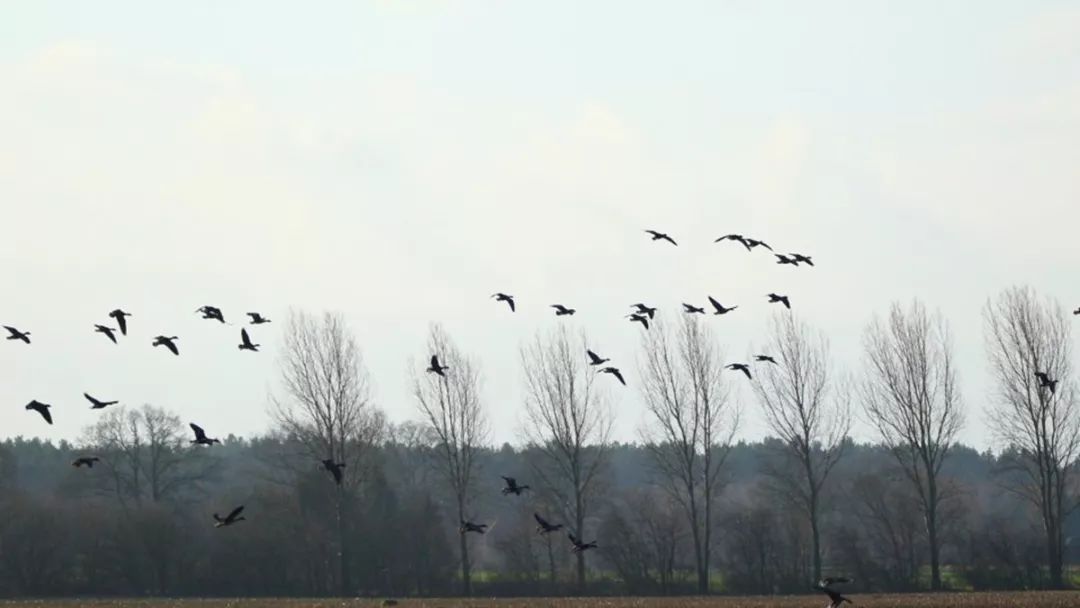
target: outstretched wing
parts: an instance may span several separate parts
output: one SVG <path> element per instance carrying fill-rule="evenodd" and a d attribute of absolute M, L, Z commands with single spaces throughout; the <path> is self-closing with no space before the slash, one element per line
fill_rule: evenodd
<path fill-rule="evenodd" d="M 243 345 L 248 346 L 252 346 L 249 335 L 244 327 L 241 331 L 242 333 L 242 341 Z"/>
<path fill-rule="evenodd" d="M 712 306 L 718 311 L 720 311 L 723 307 L 722 305 L 711 296 L 708 296 L 708 299 Z"/>
<path fill-rule="evenodd" d="M 550 523 L 544 519 L 538 514 L 534 512 L 534 517 L 537 522 L 542 528 L 546 529 L 550 527 Z"/>
<path fill-rule="evenodd" d="M 237 507 L 232 511 L 229 514 L 226 518 L 226 520 L 233 520 L 244 510 L 244 506 L 242 505 Z"/>
<path fill-rule="evenodd" d="M 620 371 L 616 368 L 610 368 L 613 370 L 609 373 L 612 373 L 625 387 L 626 383 Z"/>
<path fill-rule="evenodd" d="M 438 362 L 437 355 L 432 355 L 430 362 L 430 364 L 433 370 L 439 370 L 441 367 Z"/>
<path fill-rule="evenodd" d="M 189 423 L 190 427 L 193 431 L 197 440 L 206 440 L 206 435 L 204 429 L 198 425 L 194 423 Z"/>
<path fill-rule="evenodd" d="M 587 350 L 587 354 L 593 364 L 598 364 L 601 359 L 597 354 L 590 350 Z"/>

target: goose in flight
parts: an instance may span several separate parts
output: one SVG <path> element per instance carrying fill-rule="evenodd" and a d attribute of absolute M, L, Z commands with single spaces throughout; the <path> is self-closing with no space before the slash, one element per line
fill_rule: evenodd
<path fill-rule="evenodd" d="M 25 406 L 25 410 L 32 410 L 38 412 L 49 425 L 53 424 L 53 420 L 49 409 L 51 405 L 40 402 L 36 400 L 33 400 Z"/>
<path fill-rule="evenodd" d="M 488 526 L 487 524 L 478 524 L 465 520 L 461 520 L 461 524 L 458 531 L 462 534 L 465 534 L 471 532 L 482 534 L 486 533 Z"/>
<path fill-rule="evenodd" d="M 774 254 L 777 259 L 777 264 L 798 266 L 798 261 L 782 254 Z"/>
<path fill-rule="evenodd" d="M 331 473 L 337 485 L 341 485 L 343 478 L 343 470 L 346 466 L 346 464 L 336 462 L 332 459 L 321 460 L 324 469 Z"/>
<path fill-rule="evenodd" d="M 259 325 L 272 322 L 271 320 L 262 316 L 259 312 L 249 312 L 245 314 L 250 317 L 250 324 L 255 325 Z"/>
<path fill-rule="evenodd" d="M 725 240 L 729 240 L 734 241 L 740 243 L 749 250 L 751 249 L 750 245 L 748 244 L 747 240 L 743 235 L 737 234 L 727 234 L 729 235 L 722 236 L 716 239 L 713 243 L 718 243 Z"/>
<path fill-rule="evenodd" d="M 195 439 L 191 440 L 189 443 L 201 445 L 206 445 L 221 444 L 220 440 L 215 438 L 208 438 L 203 428 L 191 422 L 189 425 L 195 435 Z"/>
<path fill-rule="evenodd" d="M 610 359 L 606 358 L 602 358 L 594 352 L 587 349 L 587 355 L 590 360 L 589 366 L 597 366 L 610 361 Z"/>
<path fill-rule="evenodd" d="M 31 343 L 30 337 L 31 333 L 30 331 L 23 332 L 13 327 L 4 325 L 3 328 L 7 330 L 9 334 L 6 339 L 9 340 L 20 340 L 27 344 Z"/>
<path fill-rule="evenodd" d="M 690 314 L 698 313 L 699 314 L 707 314 L 704 308 L 691 305 L 692 304 L 683 303 L 682 305 L 684 308 L 684 312 Z"/>
<path fill-rule="evenodd" d="M 164 346 L 175 355 L 179 356 L 178 346 L 174 343 L 179 338 L 175 336 L 168 337 L 166 336 L 156 336 L 152 344 L 155 347 L 160 346 Z"/>
<path fill-rule="evenodd" d="M 760 362 L 768 362 L 773 364 L 777 364 L 776 360 L 772 356 L 764 355 L 755 355 L 755 361 Z"/>
<path fill-rule="evenodd" d="M 94 332 L 104 334 L 108 338 L 115 344 L 118 342 L 115 336 L 115 329 L 110 327 L 98 324 L 95 324 Z"/>
<path fill-rule="evenodd" d="M 215 528 L 220 528 L 232 525 L 240 521 L 245 521 L 245 518 L 239 514 L 244 510 L 244 506 L 242 504 L 231 511 L 225 518 L 221 518 L 217 513 L 212 514 L 215 521 Z"/>
<path fill-rule="evenodd" d="M 449 367 L 440 365 L 436 355 L 432 355 L 430 362 L 430 365 L 425 371 L 429 373 L 434 373 L 441 376 L 445 377 L 445 371 L 449 369 Z"/>
<path fill-rule="evenodd" d="M 1077 309 L 1073 311 L 1073 314 L 1076 315 L 1080 315 L 1080 307 L 1077 308 Z"/>
<path fill-rule="evenodd" d="M 756 247 L 762 246 L 771 251 L 774 250 L 768 244 L 763 241 L 758 240 L 750 238 L 746 238 L 743 243 L 751 250 Z"/>
<path fill-rule="evenodd" d="M 502 301 L 507 303 L 512 312 L 516 311 L 514 296 L 500 292 L 492 295 L 491 297 L 496 299 L 498 301 Z"/>
<path fill-rule="evenodd" d="M 531 489 L 529 485 L 518 485 L 514 477 L 501 476 L 506 485 L 501 491 L 502 495 L 513 494 L 519 497 L 523 491 Z"/>
<path fill-rule="evenodd" d="M 639 314 L 635 313 L 627 316 L 632 322 L 637 322 L 641 323 L 646 330 L 649 328 L 648 318 L 646 316 Z"/>
<path fill-rule="evenodd" d="M 653 241 L 661 240 L 665 240 L 669 242 L 673 245 L 677 246 L 676 242 L 673 238 L 666 234 L 654 230 L 650 230 L 646 229 L 645 232 L 651 235 Z"/>
<path fill-rule="evenodd" d="M 538 524 L 536 531 L 542 535 L 561 530 L 564 526 L 561 524 L 552 524 L 546 520 L 537 513 L 534 513 L 534 517 Z"/>
<path fill-rule="evenodd" d="M 586 543 L 581 541 L 571 533 L 568 533 L 569 539 L 573 545 L 572 552 L 577 553 L 597 548 L 597 543 L 594 541 Z"/>
<path fill-rule="evenodd" d="M 84 392 L 84 397 L 92 403 L 91 409 L 103 409 L 107 407 L 112 405 L 116 405 L 119 401 L 105 401 L 99 400 L 88 394 Z"/>
<path fill-rule="evenodd" d="M 741 363 L 735 363 L 724 366 L 728 369 L 736 371 L 741 371 L 745 374 L 748 379 L 752 379 L 751 373 L 747 364 Z"/>
<path fill-rule="evenodd" d="M 728 313 L 738 308 L 738 306 L 734 306 L 725 308 L 724 306 L 712 297 L 708 295 L 708 300 L 715 310 L 714 315 L 723 315 Z"/>
<path fill-rule="evenodd" d="M 127 326 L 126 317 L 132 316 L 131 314 L 126 312 L 121 309 L 115 309 L 108 314 L 108 316 L 114 319 L 122 335 L 127 335 Z"/>
<path fill-rule="evenodd" d="M 820 591 L 828 596 L 830 601 L 825 608 L 838 608 L 845 602 L 853 604 L 851 600 L 845 597 L 838 592 L 826 586 L 819 584 L 814 586 L 814 589 Z"/>
<path fill-rule="evenodd" d="M 242 328 L 241 332 L 241 336 L 242 342 L 238 346 L 238 350 L 247 350 L 255 352 L 258 352 L 259 344 L 253 344 L 250 339 L 249 335 L 246 330 L 247 329 Z"/>
<path fill-rule="evenodd" d="M 810 266 L 814 266 L 811 257 L 796 253 L 789 253 L 796 263 L 804 263 Z"/>
<path fill-rule="evenodd" d="M 225 323 L 222 311 L 218 308 L 210 305 L 206 305 L 196 309 L 196 313 L 202 313 L 202 319 L 217 320 L 221 323 Z"/>
<path fill-rule="evenodd" d="M 1039 371 L 1034 374 L 1040 383 L 1040 388 L 1047 388 L 1053 395 L 1056 391 L 1056 387 L 1058 383 L 1058 380 L 1050 378 L 1049 374 Z"/>
<path fill-rule="evenodd" d="M 786 308 L 790 310 L 790 304 L 788 296 L 784 295 L 780 295 L 775 293 L 770 293 L 766 295 L 769 299 L 769 303 L 782 303 Z"/>
<path fill-rule="evenodd" d="M 576 309 L 568 308 L 563 305 L 559 304 L 554 304 L 550 307 L 556 310 L 556 316 L 572 315 L 576 313 Z"/>
<path fill-rule="evenodd" d="M 647 315 L 649 319 L 653 319 L 657 310 L 657 307 L 650 307 L 642 303 L 637 303 L 632 305 L 636 310 L 637 314 Z"/>
<path fill-rule="evenodd" d="M 95 456 L 87 457 L 79 457 L 72 462 L 71 465 L 76 468 L 80 468 L 84 466 L 89 468 L 93 468 L 94 464 L 100 461 L 100 458 Z"/>
<path fill-rule="evenodd" d="M 626 383 L 619 369 L 612 367 L 606 367 L 598 371 L 604 373 L 611 374 L 620 381 L 620 383 L 626 386 Z"/>

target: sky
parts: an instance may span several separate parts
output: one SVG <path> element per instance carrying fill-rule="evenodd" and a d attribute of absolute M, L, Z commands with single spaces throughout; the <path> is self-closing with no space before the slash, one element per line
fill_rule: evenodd
<path fill-rule="evenodd" d="M 610 387 L 616 440 L 635 440 L 646 421 L 634 382 L 641 329 L 624 319 L 629 304 L 643 300 L 674 316 L 683 300 L 704 305 L 707 294 L 739 310 L 710 319 L 730 360 L 742 360 L 766 339 L 770 290 L 788 294 L 799 317 L 828 335 L 837 368 L 859 373 L 862 328 L 893 302 L 919 298 L 951 323 L 968 421 L 960 439 L 982 449 L 996 444 L 982 411 L 993 392 L 983 347 L 981 310 L 987 299 L 1011 285 L 1026 284 L 1072 308 L 1080 306 L 1080 239 L 1080 80 L 1080 5 L 1057 1 L 849 2 L 553 0 L 526 3 L 467 0 L 379 0 L 364 2 L 42 2 L 0 3 L 0 268 L 3 272 L 0 323 L 32 331 L 33 345 L 0 341 L 0 435 L 77 440 L 96 417 L 80 394 L 169 408 L 215 435 L 251 436 L 269 430 L 268 397 L 280 390 L 276 368 L 281 325 L 290 309 L 342 312 L 362 346 L 378 404 L 395 423 L 419 418 L 408 388 L 408 362 L 423 359 L 428 323 L 441 322 L 459 346 L 481 362 L 493 442 L 520 442 L 523 398 L 518 347 L 559 323 L 570 323 L 625 371 L 630 388 Z M 260 354 L 237 351 L 239 328 L 201 320 L 192 311 L 205 303 L 220 306 L 230 320 L 255 309 L 277 322 L 252 329 Z M 767 254 L 712 240 L 731 231 L 757 237 L 780 249 L 813 255 L 815 268 L 780 267 Z M 115 347 L 91 328 L 116 306 L 132 312 L 130 336 Z M 754 440 L 766 433 L 748 386 L 730 379 L 745 413 L 741 437 Z M 158 333 L 180 336 L 180 358 L 149 345 Z M 53 405 L 53 427 L 22 407 L 33 398 Z M 671 233 L 680 247 L 649 242 L 646 227 Z M 517 296 L 517 315 L 489 298 L 496 290 Z M 547 305 L 558 302 L 577 308 L 575 317 L 556 319 Z M 864 420 L 856 421 L 855 437 L 874 438 Z"/>

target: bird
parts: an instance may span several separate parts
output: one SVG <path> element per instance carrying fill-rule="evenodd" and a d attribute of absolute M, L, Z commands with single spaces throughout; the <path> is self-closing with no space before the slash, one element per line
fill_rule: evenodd
<path fill-rule="evenodd" d="M 796 253 L 788 253 L 797 263 L 804 263 L 814 267 L 811 257 Z"/>
<path fill-rule="evenodd" d="M 777 259 L 777 263 L 782 265 L 787 264 L 791 265 L 798 266 L 798 261 L 792 258 L 790 258 L 782 254 L 774 254 Z"/>
<path fill-rule="evenodd" d="M 499 292 L 492 295 L 491 297 L 494 298 L 498 301 L 503 301 L 507 303 L 512 312 L 516 311 L 514 296 Z"/>
<path fill-rule="evenodd" d="M 707 314 L 704 308 L 691 305 L 692 304 L 683 303 L 682 305 L 684 308 L 684 312 L 687 313 L 694 314 L 692 313 Z"/>
<path fill-rule="evenodd" d="M 121 309 L 115 309 L 108 314 L 108 316 L 114 318 L 121 333 L 121 334 L 126 336 L 127 330 L 127 326 L 126 317 L 132 316 L 131 314 L 126 312 Z"/>
<path fill-rule="evenodd" d="M 164 336 L 156 336 L 152 344 L 155 347 L 164 345 L 175 355 L 179 355 L 178 347 L 176 346 L 175 342 L 179 338 L 175 336 L 168 337 Z"/>
<path fill-rule="evenodd" d="M 747 364 L 739 363 L 733 363 L 725 366 L 727 369 L 741 371 L 746 375 L 748 379 L 752 379 L 751 373 Z"/>
<path fill-rule="evenodd" d="M 734 306 L 726 308 L 720 303 L 712 297 L 708 296 L 709 301 L 715 310 L 714 315 L 723 315 L 736 309 L 739 306 Z"/>
<path fill-rule="evenodd" d="M 563 528 L 563 524 L 552 524 L 546 520 L 537 513 L 534 513 L 534 517 L 538 524 L 536 530 L 539 534 L 544 535 L 548 533 L 557 531 Z"/>
<path fill-rule="evenodd" d="M 1073 314 L 1076 315 L 1080 315 L 1080 307 L 1077 308 L 1077 309 L 1073 311 Z"/>
<path fill-rule="evenodd" d="M 597 544 L 596 541 L 585 543 L 576 538 L 572 533 L 568 533 L 568 536 L 571 542 L 574 546 L 572 550 L 575 554 L 581 552 L 591 549 L 597 548 Z"/>
<path fill-rule="evenodd" d="M 653 319 L 658 308 L 648 306 L 642 303 L 637 303 L 632 305 L 636 310 L 638 314 L 647 315 L 649 319 Z"/>
<path fill-rule="evenodd" d="M 461 520 L 461 524 L 458 531 L 462 534 L 465 534 L 469 532 L 473 532 L 481 534 L 485 533 L 488 526 L 487 524 L 476 524 L 465 520 Z"/>
<path fill-rule="evenodd" d="M 436 355 L 432 355 L 430 362 L 430 366 L 425 370 L 429 373 L 434 373 L 440 376 L 445 377 L 445 371 L 449 369 L 449 367 L 440 365 Z"/>
<path fill-rule="evenodd" d="M 677 246 L 676 241 L 666 234 L 653 230 L 646 229 L 645 232 L 651 234 L 653 241 L 661 240 L 665 240 L 676 246 Z"/>
<path fill-rule="evenodd" d="M 118 342 L 115 336 L 115 329 L 103 325 L 95 324 L 95 332 L 104 334 L 107 337 L 115 344 Z"/>
<path fill-rule="evenodd" d="M 514 477 L 501 476 L 504 481 L 505 481 L 506 485 L 501 491 L 502 495 L 512 494 L 520 496 L 523 491 L 531 489 L 529 485 L 518 485 Z"/>
<path fill-rule="evenodd" d="M 772 356 L 764 355 L 755 355 L 755 361 L 760 362 L 768 362 L 773 364 L 777 364 L 776 360 Z"/>
<path fill-rule="evenodd" d="M 40 402 L 36 400 L 33 400 L 25 406 L 25 410 L 30 410 L 37 411 L 45 420 L 49 425 L 53 424 L 53 420 L 49 409 L 51 405 Z"/>
<path fill-rule="evenodd" d="M 594 352 L 587 349 L 587 355 L 590 360 L 589 366 L 597 366 L 610 361 L 610 358 L 602 358 Z"/>
<path fill-rule="evenodd" d="M 831 589 L 826 586 L 816 585 L 813 588 L 824 593 L 829 597 L 830 602 L 825 608 L 838 608 L 845 602 L 852 603 L 851 600 L 843 596 L 838 592 Z"/>
<path fill-rule="evenodd" d="M 343 471 L 342 469 L 346 467 L 346 463 L 340 463 L 336 462 L 332 459 L 326 459 L 321 461 L 324 469 L 331 473 L 337 485 L 341 485 L 343 478 Z"/>
<path fill-rule="evenodd" d="M 762 246 L 771 251 L 773 250 L 768 244 L 763 241 L 758 240 L 750 238 L 744 239 L 744 244 L 751 250 L 758 246 Z"/>
<path fill-rule="evenodd" d="M 116 405 L 119 401 L 103 401 L 99 400 L 84 392 L 84 397 L 93 404 L 92 405 L 91 409 L 103 409 L 111 405 Z"/>
<path fill-rule="evenodd" d="M 94 464 L 100 461 L 99 457 L 93 456 L 95 457 L 79 457 L 72 462 L 71 465 L 76 468 L 81 468 L 83 465 L 89 468 L 93 468 Z"/>
<path fill-rule="evenodd" d="M 648 318 L 643 315 L 634 313 L 636 314 L 627 315 L 631 322 L 639 322 L 643 325 L 645 329 L 649 328 Z"/>
<path fill-rule="evenodd" d="M 242 504 L 231 511 L 225 518 L 221 518 L 217 513 L 212 514 L 215 521 L 215 528 L 219 528 L 229 526 L 240 521 L 245 521 L 245 518 L 239 514 L 244 510 L 244 506 Z"/>
<path fill-rule="evenodd" d="M 190 443 L 202 445 L 208 445 L 219 444 L 222 442 L 218 439 L 212 438 L 208 438 L 203 428 L 191 422 L 188 426 L 193 430 L 195 437 Z"/>
<path fill-rule="evenodd" d="M 259 344 L 253 344 L 250 339 L 249 335 L 246 330 L 247 329 L 242 328 L 241 332 L 241 336 L 242 342 L 238 346 L 238 350 L 249 350 L 254 352 L 258 352 Z"/>
<path fill-rule="evenodd" d="M 782 303 L 786 308 L 790 310 L 790 304 L 788 296 L 770 293 L 766 295 L 769 299 L 769 303 Z"/>
<path fill-rule="evenodd" d="M 13 327 L 4 325 L 3 328 L 9 332 L 9 336 L 5 339 L 10 340 L 21 340 L 27 344 L 31 344 L 30 336 L 32 332 L 23 332 Z"/>
<path fill-rule="evenodd" d="M 625 387 L 626 383 L 619 369 L 612 367 L 606 367 L 602 369 L 601 368 L 600 373 L 606 373 L 615 376 Z"/>
<path fill-rule="evenodd" d="M 1058 384 L 1058 380 L 1050 378 L 1048 373 L 1038 371 L 1034 374 L 1040 383 L 1040 387 L 1049 389 L 1052 395 L 1056 392 L 1056 385 Z"/>
<path fill-rule="evenodd" d="M 751 248 L 746 239 L 743 235 L 737 234 L 729 234 L 718 238 L 713 242 L 717 243 L 726 240 L 730 240 L 738 242 L 742 244 L 750 251 Z"/>
<path fill-rule="evenodd" d="M 259 312 L 249 312 L 245 314 L 250 317 L 250 324 L 254 325 L 258 325 L 272 322 L 271 320 L 262 316 Z"/>
<path fill-rule="evenodd" d="M 203 319 L 217 320 L 221 323 L 225 323 L 222 311 L 216 307 L 208 305 L 205 305 L 195 310 L 197 313 L 201 313 Z"/>
<path fill-rule="evenodd" d="M 575 314 L 576 310 L 571 308 L 568 308 L 563 305 L 559 304 L 554 304 L 550 306 L 556 310 L 556 316 L 572 315 Z"/>

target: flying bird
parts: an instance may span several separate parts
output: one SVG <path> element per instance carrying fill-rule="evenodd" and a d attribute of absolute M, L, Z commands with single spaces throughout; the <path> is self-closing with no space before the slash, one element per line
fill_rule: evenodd
<path fill-rule="evenodd" d="M 768 244 L 763 241 L 758 240 L 750 238 L 746 238 L 743 243 L 751 250 L 756 247 L 762 246 L 771 251 L 773 250 Z"/>
<path fill-rule="evenodd" d="M 777 364 L 776 360 L 772 356 L 764 355 L 755 355 L 755 361 L 760 362 L 768 362 L 773 364 Z"/>
<path fill-rule="evenodd" d="M 606 367 L 598 371 L 609 374 L 615 376 L 625 387 L 626 383 L 619 369 L 612 367 Z"/>
<path fill-rule="evenodd" d="M 661 240 L 665 240 L 676 246 L 677 246 L 676 241 L 666 234 L 654 230 L 650 230 L 646 229 L 645 232 L 651 235 L 653 241 Z"/>
<path fill-rule="evenodd" d="M 774 254 L 777 259 L 777 263 L 782 265 L 787 264 L 795 266 L 798 266 L 798 261 L 792 258 L 790 258 L 782 254 Z"/>
<path fill-rule="evenodd" d="M 643 325 L 646 330 L 649 328 L 648 318 L 643 315 L 634 313 L 636 314 L 627 315 L 631 322 L 639 322 Z"/>
<path fill-rule="evenodd" d="M 92 405 L 91 409 L 104 409 L 104 408 L 112 405 L 116 405 L 119 401 L 102 401 L 95 398 L 87 393 L 84 392 L 84 396 Z"/>
<path fill-rule="evenodd" d="M 30 336 L 32 332 L 23 332 L 13 327 L 4 325 L 3 328 L 9 332 L 9 336 L 5 339 L 10 340 L 21 340 L 27 344 L 31 344 Z"/>
<path fill-rule="evenodd" d="M 636 310 L 638 314 L 647 315 L 649 319 L 653 319 L 656 312 L 657 308 L 648 306 L 642 303 L 637 303 L 632 305 Z"/>
<path fill-rule="evenodd" d="M 175 336 L 170 337 L 162 336 L 157 336 L 152 343 L 154 347 L 165 345 L 173 354 L 178 356 L 179 354 L 178 348 L 174 342 L 179 338 Z"/>
<path fill-rule="evenodd" d="M 503 301 L 507 303 L 512 312 L 516 311 L 514 296 L 499 292 L 490 296 L 498 301 Z"/>
<path fill-rule="evenodd" d="M 51 405 L 40 402 L 36 400 L 33 400 L 25 406 L 25 410 L 30 410 L 37 411 L 45 420 L 49 425 L 53 424 L 53 420 L 49 409 Z"/>
<path fill-rule="evenodd" d="M 746 239 L 743 235 L 737 234 L 730 234 L 717 238 L 713 243 L 718 243 L 725 240 L 730 240 L 738 242 L 742 244 L 750 251 L 751 248 Z"/>
<path fill-rule="evenodd" d="M 560 304 L 554 304 L 550 307 L 556 310 L 556 316 L 572 315 L 575 314 L 576 310 L 571 308 L 568 308 Z"/>
<path fill-rule="evenodd" d="M 462 534 L 465 534 L 469 532 L 473 532 L 481 534 L 485 533 L 488 526 L 487 524 L 476 524 L 465 520 L 461 520 L 461 524 L 458 531 Z"/>
<path fill-rule="evenodd" d="M 563 529 L 563 524 L 552 524 L 536 513 L 534 513 L 534 517 L 538 524 L 536 530 L 539 534 L 543 535 Z"/>
<path fill-rule="evenodd" d="M 572 552 L 577 553 L 597 548 L 597 544 L 596 541 L 585 543 L 576 538 L 572 533 L 568 533 L 568 536 L 573 546 Z"/>
<path fill-rule="evenodd" d="M 218 308 L 210 305 L 206 305 L 196 309 L 196 313 L 201 313 L 203 319 L 217 320 L 221 323 L 225 323 L 222 311 Z"/>
<path fill-rule="evenodd" d="M 531 489 L 529 485 L 521 485 L 517 484 L 516 479 L 511 477 L 501 476 L 504 481 L 505 481 L 506 485 L 501 491 L 502 495 L 512 494 L 520 496 L 523 491 Z"/>
<path fill-rule="evenodd" d="M 586 350 L 587 354 L 590 360 L 589 366 L 597 366 L 610 361 L 610 359 L 606 358 L 602 358 L 594 352 L 590 350 Z"/>
<path fill-rule="evenodd" d="M 824 593 L 829 597 L 830 602 L 825 608 L 838 608 L 845 602 L 854 604 L 850 599 L 846 598 L 838 592 L 831 589 L 826 586 L 816 585 L 813 588 Z"/>
<path fill-rule="evenodd" d="M 242 328 L 241 332 L 241 336 L 242 342 L 238 346 L 238 350 L 247 350 L 257 352 L 260 345 L 252 343 L 246 329 Z"/>
<path fill-rule="evenodd" d="M 336 462 L 332 459 L 321 460 L 324 469 L 332 474 L 336 484 L 341 485 L 343 478 L 343 470 L 346 466 L 346 464 Z"/>
<path fill-rule="evenodd" d="M 804 263 L 814 267 L 811 257 L 796 253 L 788 253 L 797 263 Z"/>
<path fill-rule="evenodd" d="M 736 309 L 739 306 L 734 306 L 726 308 L 720 303 L 712 297 L 708 296 L 709 301 L 715 310 L 714 315 L 723 315 Z"/>
<path fill-rule="evenodd" d="M 220 440 L 215 438 L 208 438 L 203 428 L 191 422 L 189 425 L 195 435 L 195 439 L 191 440 L 189 443 L 201 445 L 206 445 L 221 444 Z"/>
<path fill-rule="evenodd" d="M 115 344 L 118 342 L 115 336 L 115 329 L 103 325 L 95 324 L 94 332 L 103 334 L 107 337 Z"/>
<path fill-rule="evenodd" d="M 1051 394 L 1055 394 L 1058 380 L 1050 378 L 1048 374 L 1044 372 L 1035 372 L 1034 376 L 1039 380 L 1041 388 L 1046 388 L 1050 390 Z"/>
<path fill-rule="evenodd" d="M 725 366 L 727 369 L 741 371 L 745 374 L 748 379 L 752 379 L 751 373 L 747 364 L 739 363 L 733 363 Z"/>
<path fill-rule="evenodd" d="M 440 365 L 436 355 L 432 355 L 430 362 L 430 366 L 425 371 L 429 373 L 434 373 L 440 376 L 445 377 L 445 371 L 449 369 L 449 367 Z"/>
<path fill-rule="evenodd" d="M 684 312 L 690 314 L 696 313 L 703 314 L 707 314 L 704 308 L 694 306 L 690 304 L 684 303 L 682 305 L 684 308 Z"/>
<path fill-rule="evenodd" d="M 271 320 L 262 316 L 259 312 L 249 312 L 245 314 L 250 317 L 250 324 L 255 325 L 259 325 L 272 322 Z"/>
<path fill-rule="evenodd" d="M 215 528 L 219 528 L 229 526 L 241 521 L 245 521 L 245 518 L 239 514 L 245 509 L 242 505 L 237 507 L 224 518 L 222 518 L 216 513 L 212 514 L 215 521 Z"/>
<path fill-rule="evenodd" d="M 1072 312 L 1074 313 L 1072 314 L 1076 315 L 1080 315 L 1080 308 L 1078 308 Z"/>
<path fill-rule="evenodd" d="M 108 316 L 114 318 L 121 333 L 121 334 L 126 336 L 127 330 L 127 326 L 126 317 L 132 316 L 131 314 L 119 309 L 115 309 L 108 314 Z"/>
<path fill-rule="evenodd" d="M 786 308 L 790 310 L 790 304 L 788 296 L 770 293 L 766 295 L 769 299 L 769 303 L 782 303 Z"/>
<path fill-rule="evenodd" d="M 100 461 L 100 458 L 95 456 L 96 457 L 80 457 L 74 460 L 71 464 L 73 467 L 78 468 L 85 466 L 89 468 L 93 468 L 94 464 Z"/>

